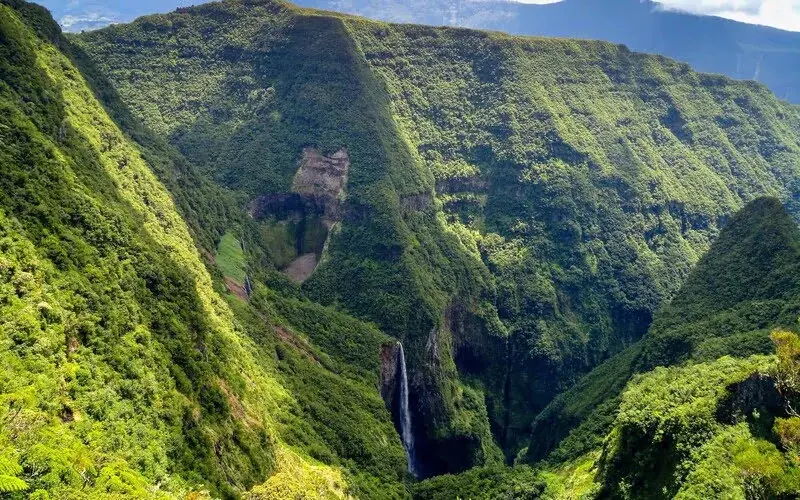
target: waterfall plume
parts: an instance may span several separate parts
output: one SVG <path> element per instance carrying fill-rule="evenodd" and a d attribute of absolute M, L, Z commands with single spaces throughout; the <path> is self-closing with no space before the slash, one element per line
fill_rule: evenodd
<path fill-rule="evenodd" d="M 418 473 L 413 432 L 410 412 L 409 407 L 409 390 L 406 363 L 402 344 L 399 344 L 398 355 L 398 364 L 399 376 L 398 378 L 399 390 L 398 396 L 399 400 L 399 416 L 400 432 L 407 459 L 407 464 L 408 472 L 415 477 L 418 477 Z"/>

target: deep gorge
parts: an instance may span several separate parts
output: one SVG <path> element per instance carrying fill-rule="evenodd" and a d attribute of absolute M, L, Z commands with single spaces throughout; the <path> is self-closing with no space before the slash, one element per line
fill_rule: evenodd
<path fill-rule="evenodd" d="M 717 478 L 728 492 L 756 491 L 768 497 L 791 498 L 797 475 L 791 406 L 798 394 L 788 383 L 800 301 L 797 266 L 800 157 L 800 108 L 779 100 L 763 85 L 694 72 L 688 65 L 603 42 L 514 37 L 494 32 L 393 24 L 298 8 L 278 0 L 225 0 L 70 36 L 63 34 L 45 10 L 20 0 L 0 0 L 0 423 L 0 493 L 41 498 L 161 497 L 226 498 L 561 498 L 585 494 L 593 498 L 710 498 Z"/>

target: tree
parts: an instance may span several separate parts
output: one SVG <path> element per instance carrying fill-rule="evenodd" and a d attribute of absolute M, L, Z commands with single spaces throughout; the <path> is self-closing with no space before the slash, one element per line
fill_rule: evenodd
<path fill-rule="evenodd" d="M 800 394 L 800 338 L 796 333 L 778 330 L 771 334 L 771 339 L 775 343 L 778 361 L 773 374 L 775 380 L 776 388 L 784 400 L 787 412 L 794 417 L 800 417 L 798 413 L 794 408 L 794 401 Z"/>

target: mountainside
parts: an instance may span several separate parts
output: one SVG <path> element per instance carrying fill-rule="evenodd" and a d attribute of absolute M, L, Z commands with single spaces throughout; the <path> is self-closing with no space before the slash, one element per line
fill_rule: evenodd
<path fill-rule="evenodd" d="M 646 336 L 637 344 L 603 364 L 571 389 L 558 397 L 535 421 L 527 458 L 533 462 L 546 458 L 551 451 L 556 450 L 550 459 L 556 461 L 573 458 L 601 445 L 602 439 L 612 422 L 619 403 L 619 396 L 634 373 L 645 373 L 659 366 L 670 366 L 686 362 L 708 362 L 724 356 L 746 357 L 756 354 L 768 354 L 774 350 L 768 335 L 775 329 L 796 329 L 800 310 L 800 229 L 777 200 L 767 198 L 753 201 L 734 217 L 689 277 L 675 298 L 659 312 Z"/>
<path fill-rule="evenodd" d="M 168 498 L 235 497 L 252 488 L 253 498 L 285 497 L 404 496 L 405 461 L 402 446 L 376 388 L 380 367 L 376 352 L 395 343 L 376 329 L 330 310 L 256 287 L 249 305 L 223 290 L 218 272 L 200 258 L 205 234 L 229 224 L 231 231 L 247 222 L 213 207 L 236 207 L 229 194 L 203 180 L 179 154 L 128 120 L 123 131 L 109 115 L 126 116 L 113 100 L 100 102 L 97 97 L 111 94 L 103 80 L 86 80 L 92 69 L 75 67 L 80 58 L 42 8 L 8 0 L 0 2 L 0 266 L 2 273 L 0 293 L 0 493 L 20 490 L 33 498 Z"/>
<path fill-rule="evenodd" d="M 509 457 L 526 444 L 531 420 L 555 396 L 600 362 L 638 340 L 648 328 L 654 312 L 674 294 L 727 219 L 747 201 L 765 193 L 793 200 L 800 154 L 798 109 L 778 101 L 765 87 L 692 72 L 688 66 L 605 43 L 515 38 L 495 33 L 386 24 L 301 10 L 274 1 L 229 1 L 141 19 L 134 23 L 83 34 L 74 39 L 111 81 L 135 114 L 221 183 L 249 197 L 250 214 L 260 222 L 273 263 L 302 277 L 314 271 L 301 287 L 308 296 L 374 322 L 406 345 L 417 437 L 425 475 L 458 470 L 499 459 L 488 429 Z"/>
<path fill-rule="evenodd" d="M 759 81 L 769 86 L 778 97 L 795 103 L 800 102 L 800 43 L 800 34 L 708 16 L 699 16 L 663 10 L 656 2 L 641 0 L 570 0 L 542 5 L 492 0 L 438 0 L 432 1 L 404 0 L 298 0 L 299 5 L 351 13 L 385 21 L 457 26 L 496 30 L 514 34 L 603 40 L 627 45 L 632 50 L 667 56 L 691 64 L 694 70 L 728 75 L 733 78 Z"/>
<path fill-rule="evenodd" d="M 287 498 L 540 498 L 707 495 L 711 491 L 792 497 L 798 478 L 795 368 L 799 241 L 800 108 L 777 99 L 766 87 L 693 72 L 687 65 L 602 42 L 514 37 L 478 31 L 391 24 L 300 8 L 277 0 L 226 0 L 80 35 L 63 36 L 45 10 L 21 0 L 0 0 L 0 422 L 0 494 L 39 498 L 158 497 Z"/>
<path fill-rule="evenodd" d="M 777 200 L 766 198 L 749 203 L 725 228 L 670 304 L 657 314 L 654 323 L 640 343 L 607 361 L 557 399 L 536 419 L 527 458 L 530 462 L 546 458 L 552 471 L 524 481 L 532 473 L 524 466 L 503 470 L 480 469 L 457 476 L 435 478 L 417 486 L 416 495 L 421 498 L 448 498 L 452 496 L 491 498 L 518 483 L 538 485 L 537 494 L 547 498 L 683 498 L 794 498 L 800 488 L 795 427 L 800 421 L 792 408 L 797 386 L 792 380 L 799 370 L 800 340 L 795 333 L 800 313 L 800 230 Z M 469 493 L 483 478 L 504 478 L 501 484 L 484 480 L 480 493 Z M 778 362 L 770 355 L 778 348 Z"/>

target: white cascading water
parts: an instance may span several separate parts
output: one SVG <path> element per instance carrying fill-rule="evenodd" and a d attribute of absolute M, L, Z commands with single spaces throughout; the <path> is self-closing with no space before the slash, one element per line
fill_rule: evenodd
<path fill-rule="evenodd" d="M 402 344 L 399 344 L 398 357 L 398 361 L 400 373 L 399 380 L 400 388 L 399 398 L 400 424 L 401 436 L 406 454 L 409 473 L 416 478 L 418 475 L 415 452 L 415 446 L 411 423 L 411 417 L 409 407 L 409 390 L 407 374 L 406 363 Z"/>

